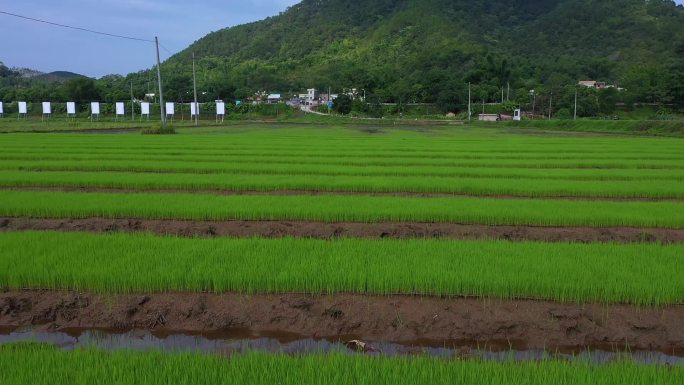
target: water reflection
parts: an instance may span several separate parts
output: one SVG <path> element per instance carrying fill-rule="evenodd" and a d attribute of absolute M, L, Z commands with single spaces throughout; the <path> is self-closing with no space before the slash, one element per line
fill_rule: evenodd
<path fill-rule="evenodd" d="M 165 333 L 157 335 L 149 331 L 137 330 L 118 332 L 102 330 L 73 330 L 66 332 L 44 332 L 27 329 L 13 330 L 0 330 L 0 344 L 20 342 L 39 342 L 52 344 L 65 350 L 87 347 L 94 347 L 110 351 L 120 350 L 182 352 L 198 352 L 228 355 L 253 351 L 292 354 L 332 353 L 361 354 L 377 356 L 398 356 L 421 355 L 439 358 L 484 360 L 489 361 L 538 361 L 551 358 L 572 361 L 579 361 L 603 364 L 622 359 L 631 359 L 639 363 L 653 365 L 684 365 L 684 358 L 659 352 L 626 352 L 597 350 L 577 352 L 550 352 L 538 349 L 524 350 L 507 350 L 480 348 L 471 346 L 429 346 L 418 344 L 400 344 L 384 342 L 364 341 L 365 346 L 350 343 L 346 340 L 335 341 L 331 340 L 304 338 L 293 335 L 278 335 L 254 337 L 247 332 L 234 332 L 229 335 L 196 335 Z"/>

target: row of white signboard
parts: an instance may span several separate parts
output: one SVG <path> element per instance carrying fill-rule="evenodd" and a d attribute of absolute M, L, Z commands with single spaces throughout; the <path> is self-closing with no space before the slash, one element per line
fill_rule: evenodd
<path fill-rule="evenodd" d="M 125 103 L 121 102 L 115 103 L 116 115 L 121 116 L 125 115 Z M 42 102 L 42 110 L 44 115 L 52 114 L 52 109 L 51 102 Z M 92 102 L 90 110 L 92 115 L 100 115 L 100 102 Z M 75 102 L 67 102 L 66 105 L 68 115 L 76 115 L 76 106 Z M 141 102 L 141 115 L 150 115 L 150 103 L 146 102 Z M 18 102 L 18 106 L 19 114 L 28 114 L 28 109 L 27 102 Z M 167 115 L 175 115 L 175 103 L 165 103 Z M 216 115 L 225 115 L 225 103 L 216 103 Z M 196 107 L 195 103 L 191 103 L 191 115 L 196 115 Z M 0 102 L 0 114 L 4 114 L 3 102 Z"/>

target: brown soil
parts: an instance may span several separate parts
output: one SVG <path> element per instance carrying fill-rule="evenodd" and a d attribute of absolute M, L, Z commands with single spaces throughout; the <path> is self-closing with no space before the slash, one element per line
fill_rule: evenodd
<path fill-rule="evenodd" d="M 356 339 L 439 346 L 471 344 L 504 349 L 583 349 L 587 348 L 652 350 L 684 355 L 684 305 L 661 308 L 640 308 L 622 305 L 584 305 L 524 300 L 494 300 L 426 297 L 341 295 L 315 296 L 294 294 L 262 295 L 175 293 L 103 296 L 85 293 L 28 290 L 0 292 L 0 328 L 30 326 L 49 331 L 66 331 L 86 328 L 115 330 L 148 329 L 160 334 L 180 332 L 220 336 L 233 331 L 254 336 L 298 335 L 309 338 Z"/>
<path fill-rule="evenodd" d="M 82 231 L 97 232 L 128 232 L 139 231 L 165 235 L 218 237 L 219 236 L 247 237 L 251 236 L 274 237 L 307 237 L 323 239 L 346 237 L 377 238 L 436 238 L 459 239 L 500 239 L 516 241 L 528 240 L 557 242 L 564 241 L 591 242 L 653 242 L 684 243 L 684 229 L 597 228 L 581 227 L 490 226 L 484 225 L 466 225 L 443 223 L 361 223 L 353 222 L 333 223 L 298 221 L 189 221 L 167 220 L 111 219 L 92 218 L 82 219 L 51 219 L 5 218 L 0 217 L 0 231 L 35 230 Z"/>

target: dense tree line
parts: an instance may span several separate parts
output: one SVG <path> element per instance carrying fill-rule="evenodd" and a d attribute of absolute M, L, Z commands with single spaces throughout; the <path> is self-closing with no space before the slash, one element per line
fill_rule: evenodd
<path fill-rule="evenodd" d="M 358 107 L 370 111 L 381 103 L 435 103 L 442 112 L 461 112 L 467 107 L 469 82 L 473 102 L 494 103 L 504 100 L 514 105 L 531 105 L 530 90 L 535 90 L 540 111 L 550 110 L 555 114 L 574 113 L 575 89 L 579 93 L 578 114 L 584 117 L 610 113 L 621 102 L 627 107 L 642 103 L 678 108 L 684 105 L 684 8 L 669 0 L 401 0 L 304 0 L 281 14 L 262 21 L 211 33 L 162 65 L 166 96 L 177 101 L 188 101 L 192 94 L 191 53 L 198 57 L 198 87 L 202 101 L 243 99 L 261 91 L 293 94 L 312 87 L 338 91 L 354 88 L 365 91 L 368 103 Z M 107 76 L 97 80 L 77 79 L 61 84 L 42 83 L 13 78 L 10 70 L 0 68 L 0 100 L 100 100 L 109 102 L 129 99 L 131 82 L 137 99 L 156 90 L 156 77 L 152 69 L 124 76 Z M 621 87 L 599 91 L 576 87 L 578 80 L 598 80 Z"/>

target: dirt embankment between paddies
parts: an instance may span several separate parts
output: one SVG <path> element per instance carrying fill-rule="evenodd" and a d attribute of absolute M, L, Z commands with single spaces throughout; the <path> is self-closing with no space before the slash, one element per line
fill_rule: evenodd
<path fill-rule="evenodd" d="M 651 242 L 684 243 L 684 229 L 659 229 L 618 227 L 608 228 L 573 227 L 500 226 L 478 225 L 467 225 L 443 223 L 411 223 L 407 222 L 395 223 L 390 222 L 376 223 L 345 222 L 335 223 L 300 221 L 192 221 L 88 218 L 84 219 L 45 219 L 0 217 L 0 231 L 41 230 L 103 232 L 146 232 L 163 235 L 212 237 L 219 236 L 246 237 L 307 237 L 321 239 L 348 237 L 373 238 L 434 238 L 457 239 L 498 239 L 515 241 L 580 242 Z"/>
<path fill-rule="evenodd" d="M 342 340 L 361 339 L 427 346 L 457 346 L 470 345 L 498 349 L 557 349 L 578 351 L 584 349 L 620 350 L 625 348 L 665 352 L 677 355 L 684 355 L 684 305 L 659 308 L 639 308 L 625 305 L 567 304 L 545 301 L 521 300 L 496 300 L 430 297 L 341 295 L 315 296 L 298 294 L 262 295 L 177 293 L 143 295 L 100 295 L 70 292 L 27 290 L 0 292 L 0 329 L 31 326 L 40 330 L 57 331 L 81 330 L 85 328 L 115 330 L 147 329 L 162 335 L 169 333 L 200 334 L 216 338 L 246 337 L 338 339 Z"/>

